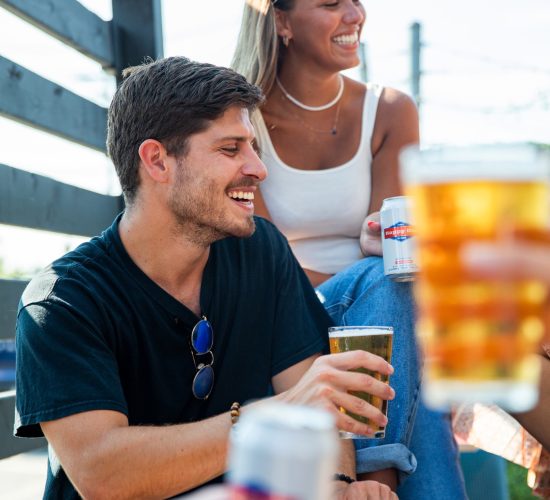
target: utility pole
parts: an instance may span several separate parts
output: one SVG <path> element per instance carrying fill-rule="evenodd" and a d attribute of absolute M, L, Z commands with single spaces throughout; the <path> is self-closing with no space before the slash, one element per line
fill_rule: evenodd
<path fill-rule="evenodd" d="M 421 99 L 420 82 L 422 73 L 421 68 L 421 50 L 422 46 L 421 39 L 421 23 L 416 22 L 411 25 L 411 86 L 412 96 L 416 102 L 420 111 Z"/>
<path fill-rule="evenodd" d="M 366 83 L 368 80 L 368 74 L 367 51 L 367 44 L 364 42 L 360 42 L 359 49 L 360 64 L 359 68 L 360 76 L 361 81 Z"/>

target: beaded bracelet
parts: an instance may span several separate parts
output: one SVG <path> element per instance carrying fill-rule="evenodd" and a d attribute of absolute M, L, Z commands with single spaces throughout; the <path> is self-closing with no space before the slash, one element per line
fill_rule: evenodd
<path fill-rule="evenodd" d="M 240 415 L 240 410 L 241 406 L 239 402 L 235 402 L 231 405 L 230 409 L 230 413 L 231 421 L 232 425 L 234 425 L 238 422 Z"/>
<path fill-rule="evenodd" d="M 356 481 L 356 480 L 349 476 L 345 474 L 341 473 L 336 473 L 335 475 L 334 473 L 333 479 L 336 481 L 343 481 L 347 483 L 348 484 L 350 484 Z"/>

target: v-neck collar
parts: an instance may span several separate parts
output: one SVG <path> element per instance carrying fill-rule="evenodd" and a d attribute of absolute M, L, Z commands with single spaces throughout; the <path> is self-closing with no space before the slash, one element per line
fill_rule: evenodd
<path fill-rule="evenodd" d="M 104 233 L 108 245 L 114 252 L 119 257 L 120 261 L 129 273 L 151 298 L 155 300 L 173 316 L 191 324 L 195 324 L 198 319 L 197 315 L 182 303 L 167 292 L 143 272 L 131 258 L 123 245 L 118 229 L 122 213 L 117 216 L 111 227 Z M 209 308 L 212 295 L 211 290 L 213 279 L 212 281 L 213 256 L 215 252 L 214 245 L 210 249 L 209 256 L 202 274 L 200 296 L 200 300 L 201 314 L 208 317 Z"/>

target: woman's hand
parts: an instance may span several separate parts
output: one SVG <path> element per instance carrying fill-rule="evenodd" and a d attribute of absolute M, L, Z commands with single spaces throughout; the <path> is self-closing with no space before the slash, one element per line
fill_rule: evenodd
<path fill-rule="evenodd" d="M 361 228 L 360 241 L 360 248 L 364 256 L 382 256 L 381 228 L 380 221 L 380 212 L 373 212 L 366 217 Z"/>

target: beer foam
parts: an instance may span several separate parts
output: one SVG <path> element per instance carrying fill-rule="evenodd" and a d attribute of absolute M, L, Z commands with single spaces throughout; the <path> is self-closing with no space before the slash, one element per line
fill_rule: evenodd
<path fill-rule="evenodd" d="M 421 150 L 416 147 L 407 147 L 400 153 L 401 176 L 406 185 L 427 184 L 437 184 L 450 182 L 474 180 L 488 180 L 505 182 L 522 181 L 548 181 L 550 177 L 550 154 L 534 145 L 526 144 L 504 144 L 498 145 L 455 146 L 433 148 Z"/>
<path fill-rule="evenodd" d="M 334 327 L 334 329 L 329 329 L 329 338 L 357 337 L 362 336 L 385 335 L 393 335 L 393 327 L 374 326 L 372 327 Z"/>

